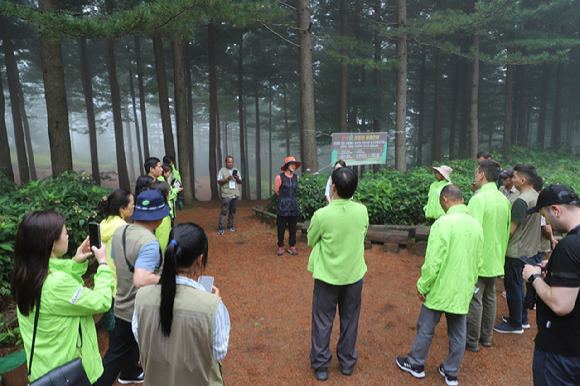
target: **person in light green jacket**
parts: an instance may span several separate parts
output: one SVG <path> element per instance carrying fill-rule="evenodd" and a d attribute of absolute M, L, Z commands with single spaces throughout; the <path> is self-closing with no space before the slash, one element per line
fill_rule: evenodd
<path fill-rule="evenodd" d="M 331 363 L 332 355 L 329 344 L 337 306 L 339 311 L 341 328 L 337 349 L 337 356 L 342 368 L 342 375 L 351 375 L 359 357 L 355 348 L 357 337 L 363 281 L 367 268 L 364 258 L 364 241 L 369 223 L 368 212 L 365 206 L 350 199 L 357 187 L 358 179 L 353 171 L 345 167 L 334 170 L 332 177 L 332 190 L 334 198 L 327 206 L 316 211 L 312 218 L 308 233 L 308 245 L 312 248 L 307 269 L 313 274 L 314 284 L 312 310 L 312 327 L 310 360 L 317 380 L 323 381 L 328 378 L 327 370 Z"/>
<path fill-rule="evenodd" d="M 457 375 L 465 351 L 466 327 L 466 317 L 482 263 L 483 231 L 480 225 L 468 213 L 468 209 L 464 204 L 461 190 L 455 185 L 447 185 L 441 192 L 440 203 L 446 215 L 438 219 L 431 228 L 422 274 L 417 283 L 418 297 L 423 303 L 417 324 L 417 334 L 412 348 L 407 357 L 399 356 L 396 360 L 397 365 L 404 371 L 408 372 L 417 378 L 425 377 L 424 368 L 436 326 L 439 322 L 442 314 L 445 313 L 447 321 L 449 342 L 449 354 L 444 363 L 439 366 L 439 372 L 445 377 L 447 385 L 457 385 Z"/>
<path fill-rule="evenodd" d="M 79 357 L 77 346 L 81 344 L 79 333 L 79 325 L 82 332 L 82 364 L 90 382 L 94 383 L 104 371 L 98 346 L 97 335 L 93 315 L 105 312 L 110 308 L 113 288 L 111 270 L 107 264 L 105 243 L 100 248 L 92 247 L 99 264 L 94 280 L 94 290 L 84 287 L 82 276 L 87 270 L 87 258 L 92 254 L 88 237 L 79 247 L 73 259 L 59 259 L 68 251 L 68 236 L 63 215 L 53 211 L 32 211 L 25 216 L 20 225 L 15 239 L 12 293 L 17 306 L 17 315 L 30 373 L 30 383 L 54 369 Z M 36 334 L 32 367 L 30 367 L 30 356 L 34 327 L 35 313 L 38 302 L 40 303 L 38 325 Z"/>
<path fill-rule="evenodd" d="M 437 219 L 445 214 L 439 202 L 440 194 L 443 188 L 448 185 L 451 184 L 450 175 L 454 170 L 450 167 L 443 165 L 439 167 L 433 167 L 432 171 L 435 176 L 436 181 L 431 184 L 428 195 L 428 201 L 426 205 L 423 209 L 425 213 L 425 217 L 429 219 Z"/>
<path fill-rule="evenodd" d="M 500 164 L 492 160 L 482 160 L 475 173 L 476 188 L 480 190 L 477 195 L 473 196 L 468 205 L 469 214 L 482 226 L 484 234 L 483 264 L 479 272 L 473 298 L 470 304 L 467 320 L 467 328 L 466 349 L 473 352 L 479 352 L 479 342 L 485 347 L 491 347 L 496 313 L 496 301 L 495 286 L 497 277 L 504 274 L 505 255 L 509 239 L 511 216 L 511 206 L 509 200 L 497 188 L 496 182 L 501 172 Z"/>

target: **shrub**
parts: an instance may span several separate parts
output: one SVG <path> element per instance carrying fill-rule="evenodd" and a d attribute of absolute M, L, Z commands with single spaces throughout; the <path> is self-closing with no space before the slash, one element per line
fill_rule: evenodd
<path fill-rule="evenodd" d="M 45 179 L 30 182 L 20 187 L 4 178 L 0 178 L 0 295 L 5 295 L 10 293 L 9 275 L 13 267 L 12 263 L 14 240 L 18 226 L 24 215 L 33 210 L 54 210 L 64 215 L 69 236 L 69 251 L 65 256 L 69 257 L 75 254 L 77 248 L 87 236 L 88 232 L 87 227 L 88 222 L 101 220 L 96 210 L 98 202 L 109 193 L 110 188 L 96 186 L 87 174 L 72 172 L 66 172 L 58 178 L 49 177 Z"/>

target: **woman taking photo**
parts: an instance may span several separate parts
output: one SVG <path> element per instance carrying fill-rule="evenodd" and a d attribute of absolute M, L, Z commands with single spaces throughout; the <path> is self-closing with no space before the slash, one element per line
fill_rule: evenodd
<path fill-rule="evenodd" d="M 32 211 L 25 216 L 19 226 L 15 240 L 12 291 L 17 307 L 17 314 L 25 350 L 30 353 L 33 334 L 36 306 L 40 305 L 32 368 L 29 368 L 31 382 L 44 375 L 51 370 L 79 357 L 77 346 L 81 346 L 82 365 L 90 382 L 94 383 L 103 372 L 101 357 L 99 353 L 95 324 L 92 315 L 105 312 L 110 308 L 113 290 L 111 271 L 106 262 L 106 248 L 103 244 L 100 249 L 92 247 L 99 264 L 94 280 L 94 290 L 86 288 L 81 277 L 87 270 L 87 258 L 92 254 L 88 237 L 79 247 L 73 259 L 60 259 L 68 250 L 68 236 L 63 215 L 53 211 Z M 79 334 L 82 330 L 82 343 Z"/>
<path fill-rule="evenodd" d="M 208 258 L 208 243 L 207 236 L 201 227 L 192 223 L 178 224 L 170 234 L 170 242 L 166 251 L 160 284 L 140 288 L 137 293 L 133 318 L 133 332 L 139 344 L 141 361 L 145 374 L 145 384 L 150 385 L 178 386 L 191 384 L 200 385 L 224 385 L 221 373 L 221 361 L 227 353 L 230 329 L 230 323 L 228 311 L 221 301 L 219 289 L 214 286 L 210 294 L 196 280 L 205 268 Z"/>
<path fill-rule="evenodd" d="M 294 157 L 287 157 L 281 169 L 284 172 L 277 176 L 275 180 L 275 193 L 279 196 L 277 202 L 277 214 L 278 250 L 277 255 L 284 255 L 284 237 L 287 223 L 289 230 L 289 248 L 287 251 L 292 255 L 297 255 L 298 253 L 295 247 L 296 241 L 296 228 L 299 214 L 300 214 L 296 193 L 298 185 L 298 176 L 294 174 L 295 170 L 301 166 L 300 162 L 296 161 Z"/>

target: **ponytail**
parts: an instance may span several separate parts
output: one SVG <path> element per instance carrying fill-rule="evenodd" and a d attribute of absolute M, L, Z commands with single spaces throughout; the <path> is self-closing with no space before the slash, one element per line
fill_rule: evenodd
<path fill-rule="evenodd" d="M 169 242 L 165 255 L 163 269 L 160 282 L 161 284 L 161 300 L 159 309 L 160 313 L 160 324 L 162 332 L 165 336 L 170 337 L 173 315 L 174 302 L 176 291 L 176 276 L 177 272 L 176 263 L 176 255 L 179 254 L 179 247 Z"/>

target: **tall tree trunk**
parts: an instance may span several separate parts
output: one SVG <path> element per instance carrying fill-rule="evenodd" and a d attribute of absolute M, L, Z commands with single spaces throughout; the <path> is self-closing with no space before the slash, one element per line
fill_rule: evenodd
<path fill-rule="evenodd" d="M 167 156 L 175 157 L 175 148 L 171 120 L 169 102 L 167 78 L 164 57 L 162 38 L 158 33 L 153 36 L 153 41 L 156 72 L 158 85 L 159 101 L 163 133 L 165 152 Z"/>
<path fill-rule="evenodd" d="M 143 133 L 143 142 L 144 160 L 150 158 L 149 145 L 148 131 L 146 109 L 144 87 L 142 66 L 141 64 L 140 41 L 139 36 L 135 36 L 135 51 L 137 70 L 138 82 L 140 105 L 140 111 Z M 140 164 L 140 168 L 144 166 L 143 164 Z"/>
<path fill-rule="evenodd" d="M 470 84 L 469 80 L 470 64 L 468 59 L 460 59 L 462 70 L 462 79 L 461 84 L 463 85 L 462 92 L 461 115 L 460 121 L 459 142 L 459 153 L 461 158 L 465 158 L 468 157 L 469 150 L 468 141 L 469 124 L 470 96 Z"/>
<path fill-rule="evenodd" d="M 419 101 L 419 107 L 418 111 L 419 115 L 418 129 L 417 144 L 416 161 L 418 166 L 422 165 L 422 150 L 423 146 L 424 126 L 424 122 L 425 110 L 424 106 L 425 94 L 426 68 L 426 56 L 425 47 L 421 45 L 421 63 L 420 70 Z"/>
<path fill-rule="evenodd" d="M 191 70 L 189 64 L 189 60 L 187 60 L 188 65 L 185 66 L 186 73 L 187 101 L 187 142 L 189 146 L 188 157 L 188 163 L 190 171 L 190 183 L 189 187 L 184 184 L 184 189 L 190 189 L 194 202 L 196 199 L 196 192 L 195 167 L 195 152 L 193 126 L 193 106 Z"/>
<path fill-rule="evenodd" d="M 18 92 L 21 114 L 26 146 L 28 157 L 30 177 L 34 182 L 38 179 L 36 171 L 35 163 L 34 158 L 34 152 L 31 139 L 29 124 L 26 112 L 23 90 L 22 89 L 22 84 L 18 78 Z"/>
<path fill-rule="evenodd" d="M 224 162 L 225 157 L 222 156 L 221 139 L 221 126 L 219 108 L 219 101 L 216 107 L 216 155 L 217 153 L 216 160 L 216 170 L 219 170 L 221 166 L 221 163 Z"/>
<path fill-rule="evenodd" d="M 130 91 L 131 99 L 132 103 L 133 117 L 135 124 L 135 131 L 137 146 L 138 157 L 139 175 L 141 175 L 141 168 L 144 164 L 144 159 L 143 159 L 141 143 L 140 136 L 140 128 L 138 120 L 137 113 L 136 99 L 134 85 L 133 80 L 134 82 L 134 76 L 131 65 L 129 65 L 129 75 Z"/>
<path fill-rule="evenodd" d="M 397 37 L 397 59 L 400 63 L 397 69 L 396 92 L 396 113 L 395 136 L 395 170 L 402 172 L 406 172 L 406 103 L 407 81 L 407 38 L 405 33 L 400 33 Z M 407 15 L 406 4 L 406 0 L 397 0 L 398 26 L 400 30 L 406 28 L 406 21 Z"/>
<path fill-rule="evenodd" d="M 549 89 L 550 75 L 550 70 L 551 64 L 545 63 L 542 70 L 541 92 L 540 97 L 540 105 L 538 121 L 537 144 L 540 148 L 544 148 L 545 140 L 545 130 L 547 111 L 547 102 Z"/>
<path fill-rule="evenodd" d="M 318 171 L 318 166 L 316 136 L 315 115 L 314 85 L 313 76 L 312 41 L 310 0 L 297 0 L 299 47 L 300 105 L 301 141 L 303 157 L 304 171 L 310 170 L 310 174 Z"/>
<path fill-rule="evenodd" d="M 459 91 L 459 79 L 460 61 L 458 57 L 454 55 L 453 60 L 453 70 L 452 101 L 451 114 L 450 129 L 449 152 L 449 158 L 451 159 L 456 158 L 455 142 L 456 138 L 456 126 L 458 105 Z"/>
<path fill-rule="evenodd" d="M 479 46 L 480 36 L 477 34 L 473 36 L 473 48 L 474 56 L 472 64 L 471 94 L 470 103 L 470 157 L 475 159 L 478 152 L 479 144 L 478 119 L 478 102 L 479 80 Z"/>
<path fill-rule="evenodd" d="M 243 93 L 243 32 L 240 32 L 238 47 L 238 80 L 237 84 L 238 88 L 238 107 L 240 139 L 240 154 L 242 169 L 242 199 L 247 200 L 251 199 L 248 174 L 247 168 L 248 164 L 245 141 L 246 137 L 245 114 L 245 109 Z"/>
<path fill-rule="evenodd" d="M 521 69 L 520 85 L 519 107 L 518 126 L 517 141 L 519 145 L 525 146 L 526 142 L 526 129 L 527 107 L 527 98 L 528 94 L 527 90 L 528 86 L 528 65 L 522 65 L 520 69 Z"/>
<path fill-rule="evenodd" d="M 382 110 L 381 95 L 381 69 L 373 69 L 374 80 L 375 94 L 376 114 Z M 374 33 L 374 59 L 375 63 L 381 62 L 382 52 L 382 39 L 380 33 Z M 375 20 L 380 23 L 382 18 L 382 13 L 381 2 L 377 0 L 374 6 Z M 373 119 L 373 132 L 381 132 L 381 121 L 375 116 Z M 375 164 L 373 167 L 374 172 L 378 172 L 380 168 L 380 164 Z"/>
<path fill-rule="evenodd" d="M 348 54 L 347 42 L 345 41 L 348 36 L 348 0 L 340 0 L 340 32 L 342 38 L 340 52 L 342 57 L 339 71 L 338 114 L 338 132 L 347 132 L 347 115 L 348 83 L 348 66 L 346 58 Z"/>
<path fill-rule="evenodd" d="M 60 176 L 63 172 L 73 170 L 73 165 L 71 147 L 71 142 L 69 129 L 68 108 L 65 85 L 64 70 L 61 53 L 61 47 L 59 43 L 54 43 L 48 38 L 42 36 L 42 33 L 40 36 L 40 51 L 42 63 L 46 102 L 49 140 L 52 170 L 53 176 Z M 56 11 L 59 7 L 58 0 L 39 0 L 39 10 L 49 12 Z"/>
<path fill-rule="evenodd" d="M 208 23 L 208 53 L 209 75 L 209 132 L 209 166 L 210 176 L 211 198 L 213 200 L 219 200 L 217 185 L 216 150 L 217 143 L 216 139 L 217 133 L 217 85 L 216 74 L 215 51 L 215 33 L 213 23 Z"/>
<path fill-rule="evenodd" d="M 268 91 L 269 103 L 269 119 L 268 132 L 269 136 L 268 141 L 269 168 L 269 174 L 268 172 L 269 180 L 269 184 L 268 182 L 269 190 L 269 196 L 273 195 L 272 194 L 273 183 L 272 178 L 273 174 L 272 155 L 272 88 L 272 84 L 271 78 L 268 83 L 268 87 L 269 93 Z"/>
<path fill-rule="evenodd" d="M 0 75 L 0 176 L 4 176 L 10 180 L 10 181 L 14 182 L 14 173 L 12 168 L 11 155 L 6 125 L 5 120 L 5 100 L 2 79 Z M 0 17 L 0 22 L 5 23 L 1 16 Z"/>
<path fill-rule="evenodd" d="M 553 123 L 551 141 L 551 147 L 559 147 L 561 140 L 561 132 L 562 122 L 561 118 L 562 114 L 562 102 L 563 80 L 563 72 L 564 66 L 563 62 L 558 62 L 556 76 L 556 93 L 554 106 Z"/>
<path fill-rule="evenodd" d="M 93 179 L 97 185 L 101 184 L 98 156 L 97 131 L 95 118 L 93 98 L 92 80 L 86 39 L 79 39 L 81 70 L 81 76 L 83 87 L 83 93 L 85 101 L 85 105 L 87 110 L 87 120 L 89 136 L 90 155 L 91 159 L 92 175 Z"/>
<path fill-rule="evenodd" d="M 107 40 L 108 54 L 108 70 L 111 93 L 111 97 L 116 147 L 116 151 L 118 174 L 119 187 L 126 190 L 131 191 L 131 186 L 127 170 L 127 163 L 125 154 L 123 128 L 122 122 L 120 90 L 116 70 L 116 65 L 114 53 L 114 40 Z"/>
<path fill-rule="evenodd" d="M 286 152 L 285 157 L 291 156 L 290 155 L 290 133 L 288 120 L 287 101 L 287 95 L 286 82 L 284 82 L 283 85 L 284 107 L 283 105 L 284 110 L 285 132 L 286 148 Z"/>
<path fill-rule="evenodd" d="M 224 152 L 226 155 L 226 157 L 230 156 L 229 150 L 228 147 L 228 129 L 227 127 L 228 123 L 227 116 L 227 110 L 226 113 L 224 115 L 224 125 L 223 146 Z"/>
<path fill-rule="evenodd" d="M 14 135 L 18 164 L 18 173 L 20 177 L 21 184 L 27 183 L 30 179 L 30 174 L 26 152 L 25 138 L 21 115 L 20 100 L 18 94 L 18 88 L 19 78 L 17 64 L 14 55 L 14 50 L 8 26 L 8 20 L 4 17 L 0 15 L 0 25 L 3 37 L 6 67 L 6 72 L 10 97 L 10 101 L 14 131 Z M 69 140 L 69 151 L 70 149 L 70 138 Z"/>
<path fill-rule="evenodd" d="M 261 152 L 260 123 L 259 100 L 259 82 L 256 76 L 255 81 L 255 97 L 256 129 L 256 182 L 257 190 L 256 192 L 257 200 L 261 200 L 261 187 L 262 189 L 261 176 L 262 172 L 261 165 Z"/>
<path fill-rule="evenodd" d="M 193 205 L 193 194 L 189 186 L 191 186 L 190 178 L 189 159 L 187 117 L 187 103 L 185 69 L 184 51 L 183 44 L 181 37 L 176 33 L 173 37 L 172 43 L 173 49 L 174 83 L 175 110 L 178 153 L 178 165 L 183 185 L 187 188 L 182 191 L 185 206 Z"/>
<path fill-rule="evenodd" d="M 128 156 L 129 179 L 131 183 L 131 181 L 135 181 L 137 176 L 136 176 L 134 164 L 133 146 L 132 142 L 131 133 L 130 120 L 126 120 L 126 130 L 125 132 L 127 140 L 127 148 L 126 152 Z M 129 110 L 129 106 L 127 106 L 127 113 Z"/>
<path fill-rule="evenodd" d="M 436 73 L 435 78 L 434 105 L 433 130 L 432 145 L 432 161 L 441 162 L 441 158 L 442 114 L 442 100 L 443 64 L 443 53 L 441 49 L 437 47 L 436 51 L 435 60 Z M 436 1 L 439 5 L 440 0 Z"/>
<path fill-rule="evenodd" d="M 514 69 L 514 65 L 506 65 L 505 92 L 505 100 L 504 104 L 505 108 L 504 117 L 504 132 L 503 136 L 504 148 L 504 152 L 506 152 L 511 148 L 512 126 L 513 104 L 513 87 Z"/>

